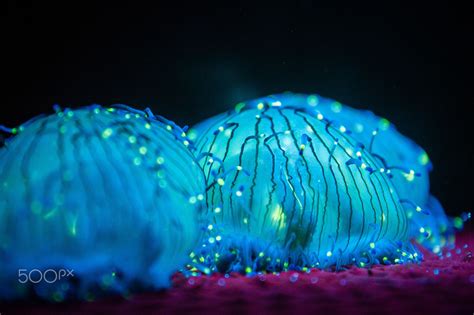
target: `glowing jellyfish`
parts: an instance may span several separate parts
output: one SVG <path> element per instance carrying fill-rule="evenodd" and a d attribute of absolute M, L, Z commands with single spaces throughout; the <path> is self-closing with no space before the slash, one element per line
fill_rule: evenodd
<path fill-rule="evenodd" d="M 315 266 L 322 268 L 352 264 L 363 266 L 381 262 L 399 263 L 420 260 L 420 255 L 409 243 L 409 219 L 390 177 L 384 170 L 384 163 L 348 133 L 324 118 L 323 114 L 316 112 L 305 106 L 290 106 L 276 98 L 269 101 L 264 99 L 238 104 L 236 109 L 210 119 L 196 126 L 191 132 L 196 135 L 196 150 L 207 180 L 208 190 L 207 195 L 209 231 L 204 247 L 192 253 L 195 263 L 201 263 L 209 268 L 224 271 L 233 270 L 251 272 L 261 270 L 295 269 Z"/>
<path fill-rule="evenodd" d="M 395 187 L 410 220 L 410 235 L 426 247 L 436 252 L 445 245 L 453 244 L 454 238 L 453 219 L 447 217 L 439 201 L 429 193 L 429 172 L 433 167 L 426 152 L 412 140 L 399 133 L 393 124 L 386 119 L 377 116 L 370 111 L 352 108 L 334 100 L 314 94 L 300 94 L 287 92 L 282 94 L 270 95 L 244 103 L 248 107 L 257 107 L 261 104 L 270 104 L 278 106 L 292 106 L 303 108 L 317 116 L 322 117 L 342 133 L 348 134 L 365 148 L 382 164 L 379 171 L 386 173 Z"/>
<path fill-rule="evenodd" d="M 55 115 L 39 117 L 11 131 L 15 136 L 11 137 L 0 151 L 0 263 L 2 270 L 0 277 L 0 297 L 21 297 L 33 290 L 40 296 L 59 301 L 69 296 L 90 299 L 106 290 L 126 294 L 135 288 L 158 288 L 168 286 L 170 274 L 182 267 L 198 237 L 198 215 L 204 205 L 205 182 L 201 171 L 187 147 L 189 143 L 183 131 L 173 123 L 161 117 L 119 105 L 108 109 L 96 106 L 73 110 L 57 111 Z M 74 270 L 73 276 L 58 279 L 63 269 Z M 19 282 L 19 269 L 23 270 L 21 279 L 24 284 Z"/>

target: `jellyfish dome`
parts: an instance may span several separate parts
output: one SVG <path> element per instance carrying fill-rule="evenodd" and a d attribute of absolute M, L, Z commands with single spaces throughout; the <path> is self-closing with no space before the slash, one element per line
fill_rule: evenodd
<path fill-rule="evenodd" d="M 168 287 L 170 274 L 181 268 L 199 236 L 198 217 L 204 204 L 205 182 L 202 171 L 188 148 L 189 143 L 183 131 L 173 123 L 148 111 L 144 112 L 120 105 L 109 108 L 93 106 L 72 110 L 57 110 L 56 114 L 39 117 L 11 131 L 14 135 L 7 140 L 4 147 L 0 149 L 0 252 L 0 297 L 13 298 L 34 294 L 57 301 L 71 297 L 90 300 L 106 291 L 127 294 L 136 289 Z"/>
<path fill-rule="evenodd" d="M 286 92 L 256 99 L 245 102 L 245 106 L 256 107 L 260 104 L 271 104 L 283 106 L 293 106 L 307 109 L 315 115 L 320 114 L 336 128 L 352 137 L 369 151 L 373 157 L 380 161 L 382 170 L 387 174 L 395 188 L 411 222 L 410 227 L 410 235 L 421 244 L 437 253 L 445 245 L 454 244 L 454 233 L 452 219 L 448 218 L 439 202 L 429 191 L 429 173 L 432 169 L 432 165 L 426 151 L 413 141 L 399 132 L 394 125 L 385 118 L 378 117 L 372 111 L 357 109 L 342 104 L 338 101 L 315 94 L 303 94 Z"/>
<path fill-rule="evenodd" d="M 196 261 L 221 271 L 229 270 L 251 272 L 262 270 L 280 270 L 313 267 L 323 268 L 353 264 L 361 267 L 377 263 L 399 263 L 420 260 L 420 255 L 409 241 L 409 220 L 394 184 L 384 169 L 384 164 L 346 130 L 335 125 L 321 113 L 297 104 L 285 104 L 277 99 L 269 101 L 263 99 L 239 104 L 235 109 L 207 120 L 192 129 L 196 153 L 206 176 L 209 231 L 202 248 L 193 254 Z"/>

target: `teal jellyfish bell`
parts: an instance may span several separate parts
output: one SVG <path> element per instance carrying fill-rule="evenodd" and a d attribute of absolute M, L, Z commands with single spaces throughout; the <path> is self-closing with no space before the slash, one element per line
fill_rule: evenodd
<path fill-rule="evenodd" d="M 181 268 L 198 238 L 198 215 L 204 205 L 205 183 L 202 171 L 187 147 L 189 143 L 182 129 L 166 119 L 121 105 L 108 108 L 93 106 L 72 110 L 59 110 L 53 115 L 39 117 L 10 131 L 14 134 L 0 151 L 0 263 L 2 270 L 0 277 L 0 297 L 23 297 L 32 290 L 39 296 L 57 301 L 70 297 L 89 299 L 108 291 L 126 294 L 135 288 L 159 288 L 169 286 L 171 273 Z M 58 275 L 60 270 L 74 270 L 73 275 L 50 283 L 54 272 L 45 273 L 50 268 Z M 20 283 L 18 279 L 19 268 L 34 279 Z M 42 281 L 36 281 L 43 275 Z"/>
<path fill-rule="evenodd" d="M 419 253 L 409 243 L 409 224 L 406 211 L 389 176 L 383 170 L 384 164 L 358 141 L 325 118 L 323 114 L 315 112 L 305 106 L 286 104 L 277 98 L 255 100 L 236 105 L 236 109 L 209 119 L 196 126 L 191 131 L 196 138 L 195 149 L 205 174 L 208 186 L 207 199 L 209 210 L 207 216 L 212 228 L 204 240 L 207 248 L 199 253 L 211 268 L 227 271 L 232 270 L 250 272 L 261 270 L 279 270 L 287 268 L 318 267 L 322 268 L 352 264 L 364 266 L 380 262 L 397 263 L 420 260 Z M 212 260 L 204 257 L 219 257 Z"/>
<path fill-rule="evenodd" d="M 293 106 L 306 108 L 315 115 L 321 115 L 342 132 L 347 133 L 361 144 L 376 158 L 382 163 L 380 171 L 385 172 L 389 177 L 397 192 L 410 220 L 410 235 L 419 243 L 433 251 L 437 254 L 443 246 L 454 244 L 454 234 L 453 219 L 447 217 L 440 203 L 434 196 L 430 195 L 429 186 L 429 173 L 432 169 L 432 165 L 426 151 L 413 141 L 399 132 L 394 125 L 384 118 L 379 117 L 369 110 L 356 109 L 331 99 L 314 94 L 302 94 L 287 92 L 280 94 L 272 95 L 247 102 L 247 106 L 257 106 L 262 102 L 271 104 L 276 103 L 285 106 Z"/>

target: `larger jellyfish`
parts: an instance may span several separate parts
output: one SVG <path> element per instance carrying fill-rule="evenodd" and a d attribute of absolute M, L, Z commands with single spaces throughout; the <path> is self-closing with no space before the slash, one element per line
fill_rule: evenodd
<path fill-rule="evenodd" d="M 377 159 L 382 163 L 382 167 L 395 187 L 410 220 L 410 235 L 421 244 L 437 253 L 444 246 L 454 243 L 453 219 L 447 217 L 439 201 L 429 193 L 429 176 L 432 166 L 426 151 L 409 138 L 401 134 L 387 119 L 376 116 L 372 111 L 357 109 L 344 105 L 337 101 L 314 94 L 301 94 L 288 92 L 279 94 L 271 95 L 246 102 L 246 107 L 256 107 L 260 104 L 271 104 L 285 106 L 294 106 L 307 109 L 315 115 L 321 114 L 328 122 L 341 131 L 349 134 L 362 145 Z"/>
<path fill-rule="evenodd" d="M 346 129 L 338 127 L 319 113 L 305 106 L 285 103 L 275 98 L 270 100 L 264 99 L 239 104 L 236 109 L 210 119 L 196 126 L 193 131 L 196 135 L 196 150 L 207 180 L 210 230 L 214 231 L 195 255 L 201 255 L 197 260 L 219 270 L 256 271 L 317 266 L 321 268 L 354 264 L 361 266 L 381 262 L 398 262 L 416 261 L 421 257 L 409 242 L 409 221 L 395 186 L 386 170 L 384 162 L 372 154 L 369 149 L 350 135 Z"/>

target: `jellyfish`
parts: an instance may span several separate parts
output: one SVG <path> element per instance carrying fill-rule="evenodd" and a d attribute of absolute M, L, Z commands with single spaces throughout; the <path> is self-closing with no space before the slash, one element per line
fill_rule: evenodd
<path fill-rule="evenodd" d="M 146 111 L 139 111 L 123 105 L 115 105 L 109 108 L 94 105 L 73 110 L 56 108 L 56 114 L 40 116 L 14 129 L 2 128 L 13 133 L 0 150 L 0 263 L 2 270 L 0 277 L 0 297 L 5 298 L 18 298 L 32 294 L 55 301 L 73 298 L 90 300 L 102 294 L 113 293 L 128 294 L 134 290 L 169 287 L 170 275 L 182 267 L 199 236 L 198 216 L 204 206 L 205 182 L 202 171 L 188 148 L 189 142 L 183 130 L 172 122 Z"/>
<path fill-rule="evenodd" d="M 349 134 L 362 145 L 377 159 L 382 163 L 382 170 L 388 175 L 397 192 L 411 222 L 410 227 L 410 234 L 416 241 L 434 252 L 439 253 L 442 247 L 454 244 L 454 229 L 462 229 L 462 221 L 457 227 L 453 220 L 460 219 L 447 217 L 440 202 L 429 191 L 429 173 L 433 167 L 427 152 L 412 140 L 401 134 L 389 120 L 377 116 L 371 111 L 352 108 L 337 101 L 314 94 L 302 94 L 286 92 L 279 94 L 271 95 L 246 102 L 246 106 L 257 106 L 261 103 L 272 104 L 279 104 L 283 106 L 293 106 L 306 108 L 315 115 L 320 114 L 334 126 L 342 132 Z"/>
<path fill-rule="evenodd" d="M 276 98 L 266 98 L 238 104 L 235 109 L 202 122 L 191 130 L 190 135 L 195 141 L 195 153 L 203 169 L 207 183 L 207 201 L 208 211 L 202 215 L 210 222 L 201 247 L 191 254 L 198 269 L 200 264 L 210 270 L 246 272 L 273 271 L 314 267 L 339 269 L 346 265 L 368 266 L 377 263 L 396 263 L 415 262 L 421 259 L 420 253 L 410 242 L 410 224 L 407 211 L 393 181 L 387 173 L 384 161 L 373 154 L 369 148 L 359 141 L 346 129 L 342 128 L 308 106 L 286 103 Z"/>

